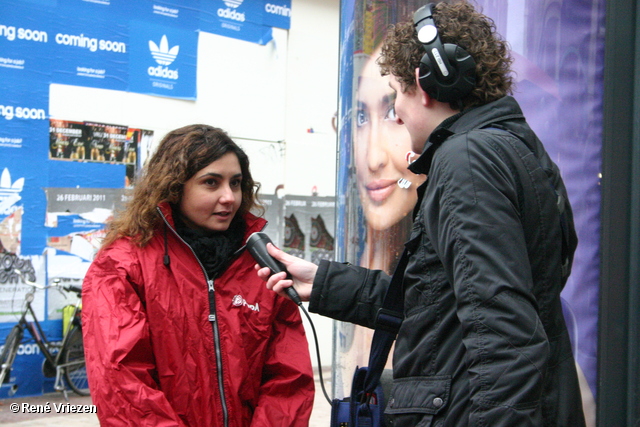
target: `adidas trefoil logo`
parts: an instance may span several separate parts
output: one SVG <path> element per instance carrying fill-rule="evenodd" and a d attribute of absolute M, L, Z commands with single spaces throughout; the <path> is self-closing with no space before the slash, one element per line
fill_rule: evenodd
<path fill-rule="evenodd" d="M 160 65 L 168 66 L 175 60 L 179 52 L 179 44 L 169 49 L 169 44 L 166 35 L 163 35 L 160 42 L 160 46 L 156 45 L 153 41 L 149 40 L 149 47 L 151 54 L 157 63 Z"/>
<path fill-rule="evenodd" d="M 11 181 L 11 176 L 8 168 L 4 168 L 4 169 L 0 177 L 0 194 L 5 193 L 9 194 L 14 193 L 18 193 L 22 191 L 24 184 L 24 178 L 20 178 L 12 184 Z"/>
<path fill-rule="evenodd" d="M 0 177 L 0 214 L 5 215 L 9 215 L 14 209 L 14 204 L 21 200 L 19 193 L 22 191 L 24 184 L 24 178 L 17 179 L 12 185 L 10 173 L 8 169 L 5 167 Z"/>
<path fill-rule="evenodd" d="M 243 0 L 224 0 L 225 5 L 228 7 L 236 8 L 242 4 L 243 2 Z"/>
<path fill-rule="evenodd" d="M 148 76 L 157 77 L 162 79 L 165 81 L 155 81 L 153 84 L 166 89 L 173 89 L 172 84 L 175 82 L 166 83 L 166 79 L 177 81 L 179 77 L 178 70 L 176 69 L 172 70 L 167 67 L 174 62 L 179 52 L 179 44 L 169 49 L 169 44 L 166 35 L 163 35 L 159 46 L 150 40 L 149 43 L 149 48 L 152 55 L 158 65 L 156 67 L 150 66 L 148 69 Z"/>

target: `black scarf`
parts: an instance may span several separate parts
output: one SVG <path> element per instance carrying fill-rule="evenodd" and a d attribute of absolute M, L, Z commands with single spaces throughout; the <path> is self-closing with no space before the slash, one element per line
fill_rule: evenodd
<path fill-rule="evenodd" d="M 220 276 L 230 264 L 234 253 L 243 245 L 243 241 L 245 229 L 245 223 L 241 217 L 236 215 L 227 230 L 218 232 L 214 231 L 208 231 L 196 230 L 188 228 L 181 218 L 179 211 L 174 208 L 173 213 L 176 230 L 181 237 L 189 244 L 204 267 L 209 278 L 216 278 Z"/>

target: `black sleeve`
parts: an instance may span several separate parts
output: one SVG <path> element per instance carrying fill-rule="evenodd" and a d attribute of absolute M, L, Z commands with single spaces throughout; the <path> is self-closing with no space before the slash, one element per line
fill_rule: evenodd
<path fill-rule="evenodd" d="M 323 260 L 320 264 L 315 278 L 309 304 L 309 311 L 338 320 L 354 323 L 366 327 L 373 328 L 378 309 L 381 307 L 390 281 L 390 276 L 380 270 L 371 270 L 346 263 L 331 262 Z"/>

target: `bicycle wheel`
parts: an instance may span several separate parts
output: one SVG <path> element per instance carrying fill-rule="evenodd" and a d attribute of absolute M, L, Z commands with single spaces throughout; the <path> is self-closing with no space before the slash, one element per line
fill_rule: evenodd
<path fill-rule="evenodd" d="M 65 366 L 65 378 L 70 388 L 77 394 L 81 396 L 87 396 L 90 394 L 86 371 L 82 333 L 81 329 L 76 327 L 70 331 L 67 343 L 62 355 L 62 361 Z"/>
<path fill-rule="evenodd" d="M 9 380 L 11 368 L 17 354 L 18 348 L 23 337 L 24 332 L 22 327 L 19 325 L 15 325 L 11 330 L 7 336 L 1 353 L 0 354 L 0 385 Z"/>

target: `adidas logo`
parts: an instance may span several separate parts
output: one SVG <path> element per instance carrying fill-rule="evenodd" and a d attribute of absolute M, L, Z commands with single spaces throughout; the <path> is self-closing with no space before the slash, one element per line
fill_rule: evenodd
<path fill-rule="evenodd" d="M 224 2 L 227 7 L 236 8 L 240 6 L 243 2 L 245 0 L 224 0 Z"/>
<path fill-rule="evenodd" d="M 155 77 L 159 77 L 174 80 L 179 80 L 178 70 L 172 70 L 167 67 L 174 62 L 179 52 L 179 44 L 169 49 L 169 44 L 166 35 L 163 35 L 160 42 L 160 46 L 156 45 L 153 41 L 149 40 L 149 48 L 152 55 L 158 65 L 157 67 L 150 66 L 148 69 L 148 75 Z M 168 88 L 172 89 L 172 87 L 168 87 Z"/>
<path fill-rule="evenodd" d="M 151 54 L 157 63 L 160 65 L 168 66 L 175 60 L 179 52 L 179 44 L 169 49 L 169 44 L 166 35 L 163 35 L 160 42 L 160 46 L 156 45 L 153 41 L 149 40 L 149 47 Z"/>
<path fill-rule="evenodd" d="M 242 4 L 244 0 L 224 0 L 224 2 L 227 7 L 226 9 L 219 8 L 217 11 L 217 14 L 219 17 L 229 19 L 234 21 L 243 22 L 245 21 L 245 13 L 240 13 L 235 10 L 237 8 Z"/>
<path fill-rule="evenodd" d="M 21 198 L 18 194 L 22 191 L 24 184 L 24 177 L 17 180 L 12 184 L 9 170 L 5 167 L 0 177 L 0 214 L 5 215 L 11 214 L 13 205 L 18 202 Z"/>
<path fill-rule="evenodd" d="M 9 193 L 17 193 L 22 191 L 24 184 L 24 178 L 17 179 L 12 185 L 11 178 L 9 170 L 5 167 L 0 177 L 0 196 Z"/>

